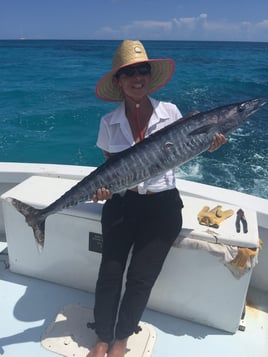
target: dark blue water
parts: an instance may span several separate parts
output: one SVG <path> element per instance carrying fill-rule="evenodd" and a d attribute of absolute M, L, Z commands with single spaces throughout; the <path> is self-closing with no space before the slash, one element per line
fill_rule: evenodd
<path fill-rule="evenodd" d="M 99 78 L 110 69 L 112 55 L 119 42 L 115 41 L 0 41 L 0 133 L 1 161 L 52 163 L 82 165 L 99 165 L 103 160 L 102 152 L 95 145 L 100 117 L 107 112 L 113 109 L 116 104 L 103 102 L 95 97 L 94 88 Z M 150 58 L 169 57 L 176 61 L 175 75 L 167 86 L 154 94 L 155 98 L 174 102 L 184 114 L 193 110 L 206 110 L 218 106 L 259 96 L 268 98 L 268 43 L 203 42 L 144 41 Z M 178 169 L 177 175 L 182 178 L 232 189 L 268 198 L 268 109 L 263 109 L 228 138 L 228 143 L 215 153 L 205 153 Z"/>

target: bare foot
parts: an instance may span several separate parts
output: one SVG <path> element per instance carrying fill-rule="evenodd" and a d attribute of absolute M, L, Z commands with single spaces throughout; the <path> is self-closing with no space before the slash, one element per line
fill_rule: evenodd
<path fill-rule="evenodd" d="M 102 342 L 103 341 L 98 341 L 94 347 L 90 351 L 87 355 L 86 357 L 105 357 L 109 347 L 108 343 Z"/>
<path fill-rule="evenodd" d="M 109 352 L 107 357 L 123 357 L 125 356 L 127 343 L 128 338 L 121 340 L 115 340 Z"/>

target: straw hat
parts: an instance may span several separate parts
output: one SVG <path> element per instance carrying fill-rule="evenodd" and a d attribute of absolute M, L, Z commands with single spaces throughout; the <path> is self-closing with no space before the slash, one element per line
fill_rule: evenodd
<path fill-rule="evenodd" d="M 173 74 L 175 66 L 173 59 L 149 59 L 143 45 L 140 41 L 124 40 L 116 51 L 112 61 L 112 70 L 103 76 L 96 85 L 96 94 L 100 99 L 108 101 L 123 101 L 123 96 L 121 92 L 113 82 L 113 77 L 119 69 L 131 65 L 143 62 L 148 62 L 151 66 L 151 75 L 148 94 L 157 90 L 163 86 L 169 81 Z"/>

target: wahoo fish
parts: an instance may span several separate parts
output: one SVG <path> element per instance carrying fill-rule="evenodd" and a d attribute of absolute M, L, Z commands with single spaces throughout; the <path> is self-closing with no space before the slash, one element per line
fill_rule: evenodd
<path fill-rule="evenodd" d="M 119 193 L 134 187 L 138 184 L 148 179 L 159 175 L 170 169 L 180 166 L 208 149 L 212 142 L 214 135 L 218 133 L 226 136 L 240 126 L 250 116 L 265 106 L 268 102 L 262 99 L 251 99 L 251 100 L 219 107 L 205 112 L 200 112 L 192 116 L 183 118 L 156 132 L 140 142 L 124 151 L 112 156 L 100 166 L 93 171 L 60 197 L 48 206 L 42 209 L 37 209 L 14 198 L 9 198 L 14 207 L 22 214 L 23 214 L 28 225 L 32 227 L 35 239 L 40 248 L 44 247 L 45 235 L 45 221 L 48 216 L 71 206 L 77 205 L 80 202 L 91 200 L 98 189 L 103 187 L 109 189 L 113 193 Z"/>

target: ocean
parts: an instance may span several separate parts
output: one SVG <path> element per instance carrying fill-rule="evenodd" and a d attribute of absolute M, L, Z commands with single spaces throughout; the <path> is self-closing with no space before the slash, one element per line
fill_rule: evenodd
<path fill-rule="evenodd" d="M 0 41 L 0 132 L 1 162 L 30 162 L 98 166 L 104 161 L 102 153 L 95 145 L 101 116 L 114 108 L 117 103 L 107 103 L 96 98 L 94 90 L 96 83 L 103 74 L 110 70 L 113 53 L 120 41 L 71 41 L 67 40 L 33 41 L 24 40 L 12 41 Z M 230 42 L 143 41 L 150 58 L 173 58 L 176 63 L 175 73 L 171 81 L 163 88 L 152 95 L 154 98 L 174 102 L 184 114 L 194 110 L 204 111 L 215 107 L 256 97 L 264 97 L 268 99 L 268 43 Z M 263 197 L 268 199 L 268 108 L 264 108 L 231 135 L 227 143 L 214 153 L 204 153 L 176 170 L 177 177 L 188 180 L 209 184 Z"/>

